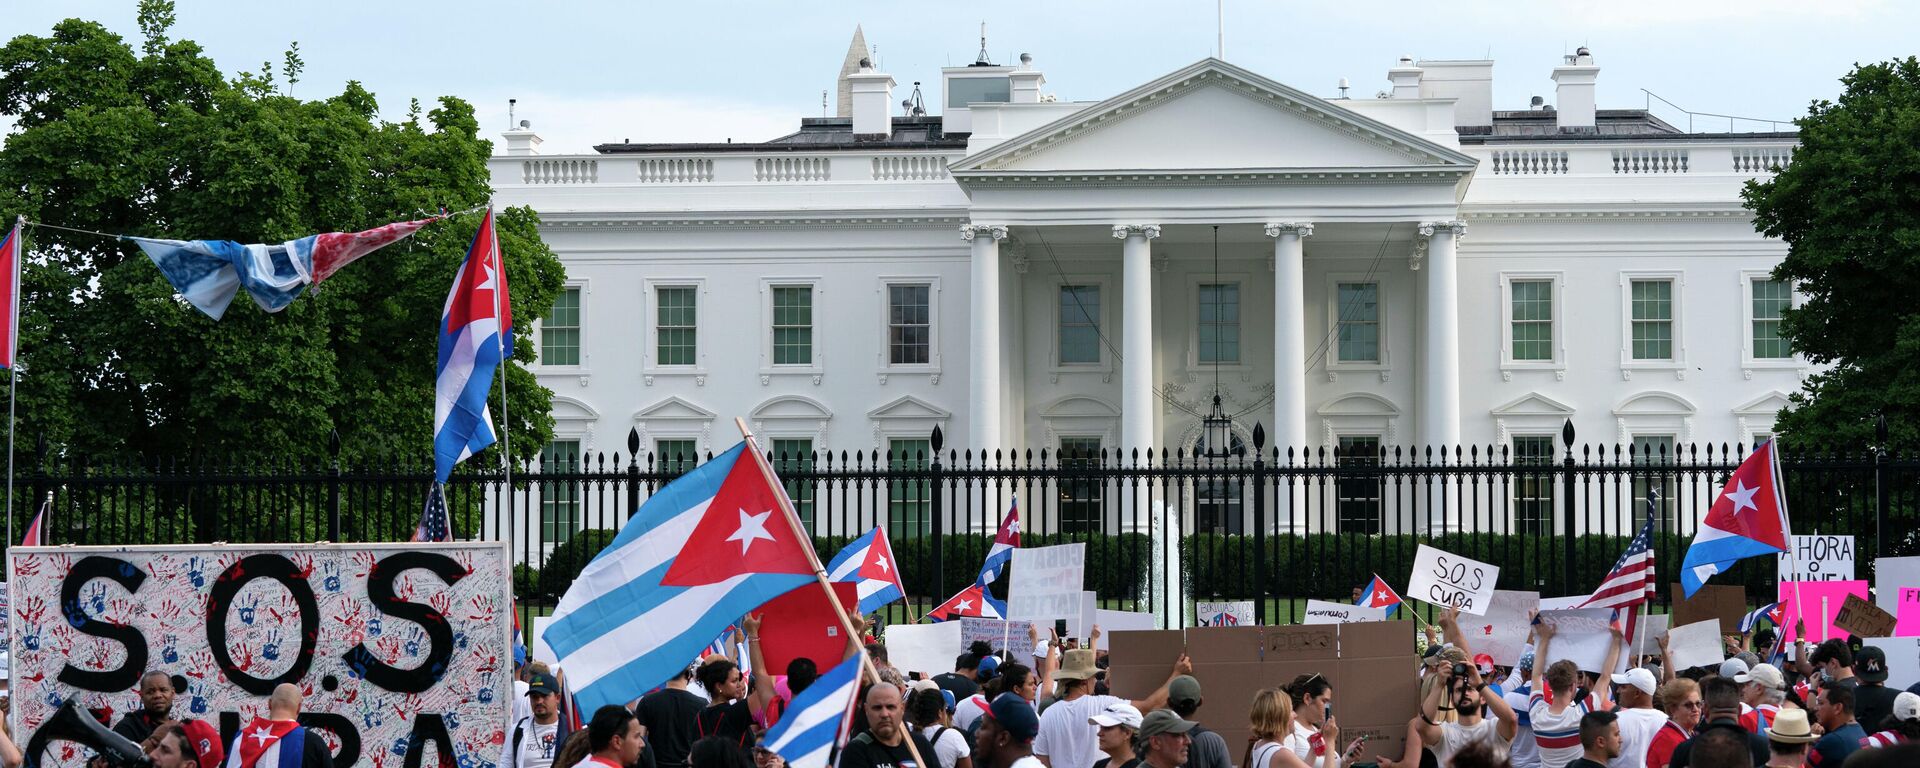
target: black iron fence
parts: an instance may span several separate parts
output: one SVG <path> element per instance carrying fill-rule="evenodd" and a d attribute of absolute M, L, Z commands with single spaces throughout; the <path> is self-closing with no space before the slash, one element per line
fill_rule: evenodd
<path fill-rule="evenodd" d="M 1368 443 L 1298 454 L 1273 450 L 1256 427 L 1250 441 L 1225 454 L 1026 451 L 988 456 L 945 448 L 936 429 L 923 452 L 831 452 L 770 456 L 824 560 L 876 524 L 887 528 L 911 599 L 889 619 L 915 617 L 973 580 L 1003 512 L 1018 504 L 1028 545 L 1086 542 L 1088 586 L 1109 607 L 1188 617 L 1194 600 L 1253 600 L 1264 622 L 1295 621 L 1307 598 L 1347 600 L 1376 573 L 1395 585 L 1407 584 L 1417 544 L 1426 543 L 1500 566 L 1499 587 L 1566 596 L 1591 590 L 1651 512 L 1662 581 L 1672 581 L 1685 548 L 1726 478 L 1749 449 L 1739 445 L 1613 446 L 1574 444 L 1570 425 L 1558 439 L 1515 440 L 1508 446 L 1414 450 Z M 343 465 L 334 452 L 307 460 L 163 462 L 26 455 L 16 477 L 13 542 L 43 503 L 49 510 L 43 526 L 48 544 L 405 540 L 414 531 L 428 486 L 431 467 L 402 461 Z M 510 472 L 463 468 L 446 488 L 457 537 L 509 540 L 516 562 L 515 591 L 535 612 L 554 603 L 581 569 L 655 491 L 705 457 L 643 455 L 632 433 L 625 453 L 546 456 Z M 1853 535 L 1864 579 L 1872 555 L 1920 554 L 1920 458 L 1857 450 L 1782 453 L 1781 467 L 1795 531 Z M 1775 589 L 1775 563 L 1757 557 L 1715 580 L 1745 584 L 1756 597 Z"/>

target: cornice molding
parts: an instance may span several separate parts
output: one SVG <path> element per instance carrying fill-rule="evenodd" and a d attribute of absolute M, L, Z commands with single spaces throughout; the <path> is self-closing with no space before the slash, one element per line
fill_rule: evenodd
<path fill-rule="evenodd" d="M 1414 184 L 1444 183 L 1451 185 L 1470 175 L 1473 169 L 1447 166 L 1373 168 L 1271 169 L 1110 170 L 1106 171 L 978 171 L 956 172 L 953 177 L 977 188 L 995 186 L 1155 187 L 1238 186 L 1281 184 L 1319 185 L 1365 183 Z"/>
<path fill-rule="evenodd" d="M 735 215 L 719 214 L 685 217 L 656 217 L 621 213 L 547 215 L 541 222 L 541 227 L 554 229 L 617 231 L 728 228 L 895 228 L 905 226 L 934 228 L 959 227 L 970 221 L 963 211 L 948 215 L 837 214 L 833 215 L 776 214 L 764 215 Z"/>

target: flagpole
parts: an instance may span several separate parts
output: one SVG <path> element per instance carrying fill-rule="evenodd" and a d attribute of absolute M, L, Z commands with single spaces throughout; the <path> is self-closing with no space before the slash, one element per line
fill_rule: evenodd
<path fill-rule="evenodd" d="M 796 510 L 784 487 L 760 450 L 754 435 L 743 418 L 736 417 L 735 421 L 746 445 L 746 451 L 773 492 L 784 519 L 806 556 L 821 589 L 826 593 L 829 603 L 837 608 L 834 612 L 840 626 L 848 638 L 848 642 L 861 645 L 859 637 L 832 587 L 825 569 L 813 547 L 811 538 L 802 527 Z M 881 680 L 877 669 L 865 652 L 860 652 L 863 672 L 877 682 Z M 916 765 L 926 766 L 910 736 L 905 742 Z"/>
<path fill-rule="evenodd" d="M 498 324 L 503 319 L 505 302 L 506 269 L 499 245 L 499 229 L 494 219 L 490 200 L 484 225 L 488 226 L 493 260 L 499 272 L 495 279 L 494 298 L 494 315 L 497 323 L 496 345 L 500 358 L 498 375 L 501 398 L 502 420 L 501 438 L 502 446 L 502 465 L 507 503 L 506 528 L 505 536 L 511 553 L 514 539 L 512 507 L 513 493 L 509 411 L 507 385 L 507 369 L 510 364 L 505 349 L 506 334 L 513 333 L 510 326 Z"/>
<path fill-rule="evenodd" d="M 1782 486 L 1783 482 L 1779 460 L 1779 448 L 1777 437 L 1768 439 L 1770 453 L 1769 457 L 1772 473 L 1772 491 L 1782 524 L 1782 534 L 1793 573 L 1797 576 L 1800 564 L 1796 551 L 1793 546 L 1790 521 Z M 1794 599 L 1795 613 L 1800 624 L 1804 624 L 1804 604 L 1801 594 L 1801 582 L 1797 577 L 1794 582 Z M 1796 640 L 1805 641 L 1805 637 L 1796 633 Z M 1785 637 L 1784 628 L 1780 628 L 1779 636 Z M 1825 616 L 1824 611 L 1821 616 L 1824 622 Z"/>
<path fill-rule="evenodd" d="M 6 515 L 7 522 L 6 545 L 11 546 L 14 541 L 13 531 L 14 501 L 17 369 L 20 361 L 17 342 L 19 317 L 19 298 L 23 288 L 20 283 L 21 263 L 24 257 L 24 214 L 17 216 L 12 238 L 12 281 L 9 311 L 10 317 L 8 347 L 10 358 L 8 369 L 9 373 L 9 409 L 7 451 L 8 458 Z"/>

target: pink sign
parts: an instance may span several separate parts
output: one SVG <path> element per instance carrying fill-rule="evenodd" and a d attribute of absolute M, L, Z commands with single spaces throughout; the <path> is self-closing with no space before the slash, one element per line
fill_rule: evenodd
<path fill-rule="evenodd" d="M 1900 587 L 1898 593 L 1896 614 L 1898 621 L 1895 632 L 1896 637 L 1920 637 L 1920 588 L 1908 587 Z"/>
<path fill-rule="evenodd" d="M 1783 606 L 1783 632 L 1786 643 L 1798 639 L 1795 627 L 1796 621 L 1805 621 L 1808 642 L 1816 643 L 1832 638 L 1847 639 L 1850 634 L 1833 626 L 1832 621 L 1850 594 L 1869 600 L 1868 581 L 1804 581 L 1779 583 L 1779 600 Z"/>

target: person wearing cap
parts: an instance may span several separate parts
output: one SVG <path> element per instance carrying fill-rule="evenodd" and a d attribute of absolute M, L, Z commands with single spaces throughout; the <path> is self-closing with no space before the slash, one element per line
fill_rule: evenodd
<path fill-rule="evenodd" d="M 1531 722 L 1529 700 L 1532 693 L 1531 680 L 1535 657 L 1531 644 L 1524 646 L 1514 668 L 1517 681 L 1501 696 L 1516 713 L 1516 731 L 1509 748 L 1509 758 L 1513 768 L 1540 768 L 1540 758 L 1537 743 Z"/>
<path fill-rule="evenodd" d="M 1189 733 L 1191 742 L 1185 768 L 1231 768 L 1231 759 L 1224 740 L 1219 734 L 1197 724 Z M 1192 720 L 1204 701 L 1198 680 L 1189 675 L 1180 675 L 1168 682 L 1168 707 L 1177 715 L 1184 719 Z"/>
<path fill-rule="evenodd" d="M 1096 731 L 1087 720 L 1117 702 L 1128 702 L 1143 713 L 1167 706 L 1170 700 L 1170 686 L 1174 679 L 1192 672 L 1191 662 L 1184 653 L 1177 659 L 1167 681 L 1145 699 L 1129 701 L 1117 697 L 1092 694 L 1093 679 L 1097 671 L 1095 651 L 1091 648 L 1065 651 L 1060 668 L 1051 675 L 1059 684 L 1058 698 L 1040 716 L 1040 730 L 1033 743 L 1033 755 L 1048 768 L 1090 768 L 1098 758 Z M 1092 643 L 1097 643 L 1101 631 L 1096 626 L 1091 634 Z M 1192 693 L 1197 699 L 1199 686 L 1195 682 Z"/>
<path fill-rule="evenodd" d="M 1144 717 L 1137 709 L 1128 703 L 1114 703 L 1106 710 L 1089 718 L 1089 724 L 1098 728 L 1098 747 L 1108 756 L 1096 762 L 1093 768 L 1138 768 L 1142 760 L 1136 756 L 1133 745 Z"/>
<path fill-rule="evenodd" d="M 1753 666 L 1749 673 L 1734 676 L 1734 681 L 1742 687 L 1743 704 L 1751 708 L 1741 716 L 1741 725 L 1751 733 L 1761 733 L 1777 715 L 1785 702 L 1786 688 L 1784 673 L 1772 664 L 1762 663 Z"/>
<path fill-rule="evenodd" d="M 696 721 L 707 702 L 688 689 L 693 677 L 693 667 L 689 666 L 667 681 L 662 688 L 648 693 L 639 700 L 633 711 L 647 735 L 648 748 L 659 768 L 688 768 L 688 757 L 698 732 Z"/>
<path fill-rule="evenodd" d="M 1667 714 L 1654 707 L 1654 697 L 1657 691 L 1656 676 L 1645 667 L 1636 667 L 1624 673 L 1611 675 L 1610 679 L 1616 687 L 1615 697 L 1620 707 L 1615 724 L 1620 737 L 1618 754 L 1606 761 L 1610 768 L 1646 768 L 1647 752 L 1655 737 L 1669 720 Z M 1592 751 L 1585 743 L 1585 734 L 1583 730 L 1583 748 Z"/>
<path fill-rule="evenodd" d="M 913 732 L 905 721 L 904 704 L 900 689 L 891 683 L 882 682 L 866 685 L 860 705 L 866 720 L 866 729 L 851 739 L 841 753 L 839 768 L 905 768 L 916 765 L 915 754 L 927 762 L 916 768 L 936 768 L 937 754 L 933 746 L 921 735 Z"/>
<path fill-rule="evenodd" d="M 1705 708 L 1704 723 L 1697 728 L 1689 739 L 1674 748 L 1669 765 L 1673 768 L 1689 768 L 1692 764 L 1692 754 L 1701 740 L 1716 731 L 1730 731 L 1747 744 L 1752 766 L 1760 767 L 1768 760 L 1768 747 L 1764 738 L 1748 731 L 1739 724 L 1741 700 L 1740 686 L 1731 678 L 1712 676 L 1702 680 L 1701 687 Z"/>
<path fill-rule="evenodd" d="M 1773 768 L 1804 768 L 1808 746 L 1820 737 L 1813 732 L 1807 711 L 1799 709 L 1781 710 L 1769 726 L 1762 731 L 1769 744 L 1770 756 L 1767 765 Z"/>
<path fill-rule="evenodd" d="M 1882 730 L 1862 738 L 1861 743 L 1862 748 L 1883 748 L 1905 743 L 1920 742 L 1920 694 L 1901 692 L 1896 696 L 1888 716 L 1881 724 Z"/>
<path fill-rule="evenodd" d="M 1040 719 L 1030 704 L 1017 693 L 1009 691 L 999 694 L 980 717 L 973 750 L 973 761 L 975 768 L 1039 768 L 1043 764 L 1032 754 L 1032 745 L 1040 729 Z"/>
<path fill-rule="evenodd" d="M 1880 647 L 1866 646 L 1854 653 L 1853 671 L 1859 682 L 1854 693 L 1855 711 L 1858 721 L 1866 727 L 1878 728 L 1891 713 L 1894 700 L 1901 691 L 1887 686 L 1888 668 L 1885 652 Z"/>
<path fill-rule="evenodd" d="M 218 732 L 208 723 L 198 720 L 188 720 L 183 722 L 168 722 L 155 729 L 151 739 L 152 744 L 144 751 L 154 768 L 220 768 L 226 756 Z"/>
<path fill-rule="evenodd" d="M 527 698 L 531 714 L 519 719 L 509 731 L 498 764 L 499 768 L 548 768 L 552 765 L 559 746 L 569 734 L 569 730 L 558 715 L 558 681 L 548 672 L 535 672 L 529 676 Z"/>
<path fill-rule="evenodd" d="M 1422 700 L 1418 729 L 1420 742 L 1433 752 L 1439 765 L 1448 766 L 1452 756 L 1471 744 L 1487 743 L 1504 751 L 1517 733 L 1517 720 L 1513 710 L 1502 697 L 1492 695 L 1477 666 L 1464 663 L 1465 677 L 1457 677 L 1455 666 L 1443 667 L 1434 674 Z M 1468 652 L 1464 637 L 1457 630 L 1458 607 L 1449 609 L 1442 617 L 1441 624 L 1449 639 L 1457 644 L 1462 652 Z"/>
<path fill-rule="evenodd" d="M 1183 719 L 1171 710 L 1159 709 L 1149 713 L 1143 718 L 1137 741 L 1136 748 L 1147 768 L 1180 768 L 1186 761 L 1189 747 L 1192 741 L 1191 732 L 1197 723 Z"/>

